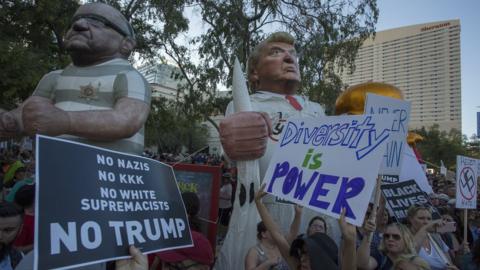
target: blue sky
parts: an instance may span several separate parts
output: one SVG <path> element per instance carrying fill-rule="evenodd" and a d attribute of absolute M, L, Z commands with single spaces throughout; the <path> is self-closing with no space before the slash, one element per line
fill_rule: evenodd
<path fill-rule="evenodd" d="M 476 82 L 480 77 L 479 67 L 480 61 L 480 19 L 480 1 L 476 0 L 378 0 L 377 4 L 380 11 L 380 14 L 376 29 L 378 31 L 410 25 L 445 20 L 456 19 L 460 19 L 461 31 L 461 77 L 462 99 L 462 132 L 469 137 L 476 132 L 476 112 L 480 110 L 480 94 L 480 90 Z"/>

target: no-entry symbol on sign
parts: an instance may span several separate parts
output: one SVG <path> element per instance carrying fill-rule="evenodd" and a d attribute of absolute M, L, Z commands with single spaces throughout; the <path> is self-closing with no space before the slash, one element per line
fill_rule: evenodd
<path fill-rule="evenodd" d="M 464 167 L 460 174 L 460 191 L 463 198 L 467 200 L 472 200 L 475 195 L 476 191 L 475 174 L 474 170 L 470 167 Z"/>
<path fill-rule="evenodd" d="M 477 178 L 479 174 L 480 170 L 480 160 L 475 159 L 463 156 L 457 156 L 457 169 L 456 174 L 457 178 L 456 191 L 456 208 L 467 209 L 476 209 L 477 193 Z"/>

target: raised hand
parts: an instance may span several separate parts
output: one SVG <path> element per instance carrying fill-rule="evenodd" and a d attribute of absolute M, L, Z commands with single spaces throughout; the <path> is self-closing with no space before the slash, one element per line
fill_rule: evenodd
<path fill-rule="evenodd" d="M 255 197 L 254 198 L 256 203 L 261 203 L 261 199 L 268 193 L 264 191 L 266 184 L 267 183 L 263 183 L 260 187 L 255 193 Z"/>
<path fill-rule="evenodd" d="M 342 208 L 341 214 L 339 220 L 338 220 L 342 235 L 343 238 L 347 240 L 352 241 L 355 239 L 356 235 L 356 226 L 354 225 L 352 225 L 346 222 L 345 217 L 346 209 L 344 208 Z"/>

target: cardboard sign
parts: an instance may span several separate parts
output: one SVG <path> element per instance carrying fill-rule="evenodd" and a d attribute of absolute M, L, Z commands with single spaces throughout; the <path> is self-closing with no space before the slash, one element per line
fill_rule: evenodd
<path fill-rule="evenodd" d="M 133 244 L 145 253 L 191 246 L 192 242 L 185 208 L 176 183 L 172 168 L 154 160 L 55 138 L 37 136 L 36 153 L 37 157 L 35 231 L 35 269 L 65 269 L 129 257 L 128 247 Z"/>
<path fill-rule="evenodd" d="M 391 139 L 387 144 L 385 153 L 381 165 L 379 173 L 382 175 L 382 181 L 390 183 L 398 182 L 403 159 L 404 148 L 408 146 L 406 139 L 408 131 L 408 125 L 410 117 L 410 112 L 411 102 L 392 98 L 369 93 L 367 93 L 367 97 L 365 105 L 365 114 L 372 115 L 394 115 L 394 120 L 390 129 L 390 133 Z"/>
<path fill-rule="evenodd" d="M 392 212 L 398 221 L 401 222 L 407 217 L 407 212 L 410 207 L 414 205 L 430 205 L 427 194 L 419 187 L 414 179 L 409 180 L 393 184 L 382 184 L 381 189 L 384 197 L 391 214 Z"/>
<path fill-rule="evenodd" d="M 216 244 L 216 237 L 218 213 L 218 207 L 220 183 L 222 172 L 221 166 L 211 166 L 179 163 L 174 165 L 173 166 L 175 177 L 181 193 L 186 192 L 192 192 L 196 193 L 200 201 L 200 208 L 197 216 L 202 221 L 200 225 L 200 231 L 209 239 L 214 251 Z"/>
<path fill-rule="evenodd" d="M 463 156 L 457 156 L 456 187 L 456 208 L 467 209 L 477 209 L 477 186 L 480 169 L 480 160 L 475 159 Z"/>
<path fill-rule="evenodd" d="M 267 192 L 333 217 L 338 218 L 342 208 L 346 208 L 347 221 L 358 226 L 362 224 L 369 201 L 376 182 L 379 166 L 384 153 L 393 119 L 391 115 L 363 115 L 359 116 L 337 116 L 317 118 L 299 118 L 289 119 L 282 136 L 276 147 L 276 151 L 272 158 L 264 180 Z"/>

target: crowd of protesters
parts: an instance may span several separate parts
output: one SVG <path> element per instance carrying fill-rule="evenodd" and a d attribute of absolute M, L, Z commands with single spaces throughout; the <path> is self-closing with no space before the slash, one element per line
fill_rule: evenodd
<path fill-rule="evenodd" d="M 329 232 L 327 223 L 323 216 L 315 216 L 309 223 L 304 234 L 299 231 L 302 208 L 294 205 L 295 213 L 289 233 L 284 235 L 269 214 L 262 201 L 265 192 L 261 189 L 256 192 L 255 202 L 262 221 L 257 226 L 257 235 L 258 243 L 249 250 L 245 259 L 245 269 L 395 269 L 445 269 L 449 270 L 462 269 L 480 269 L 480 215 L 474 210 L 468 212 L 467 229 L 467 239 L 463 237 L 464 216 L 462 211 L 455 208 L 455 186 L 438 175 L 428 175 L 431 181 L 445 181 L 440 185 L 432 183 L 435 191 L 429 195 L 430 205 L 415 205 L 410 208 L 406 219 L 400 222 L 385 209 L 384 200 L 382 200 L 375 219 L 369 219 L 373 209 L 370 204 L 363 226 L 357 228 L 346 223 L 341 219 L 338 225 L 342 233 L 340 242 Z M 15 147 L 0 150 L 1 156 L 2 201 L 0 205 L 0 233 L 1 231 L 0 269 L 8 269 L 4 265 L 11 265 L 13 269 L 28 269 L 31 265 L 31 259 L 34 241 L 35 187 L 34 175 L 35 171 L 35 160 L 32 152 Z M 202 221 L 196 217 L 201 204 L 195 193 L 187 192 L 182 195 L 189 218 L 194 247 L 149 255 L 149 269 L 211 269 L 215 260 L 215 251 L 200 229 Z M 219 225 L 228 228 L 235 188 L 231 185 L 236 182 L 233 175 L 225 170 L 219 192 L 222 202 L 218 221 Z M 91 269 L 114 269 L 115 265 L 106 263 Z M 132 247 L 132 255 L 137 251 Z"/>
<path fill-rule="evenodd" d="M 224 166 L 225 162 L 225 158 L 219 155 L 205 153 L 203 152 L 191 154 L 187 153 L 181 153 L 177 154 L 169 153 L 155 153 L 149 150 L 145 150 L 143 153 L 143 156 L 151 158 L 157 160 L 161 162 L 170 163 L 182 163 L 203 165 L 216 166 Z"/>

